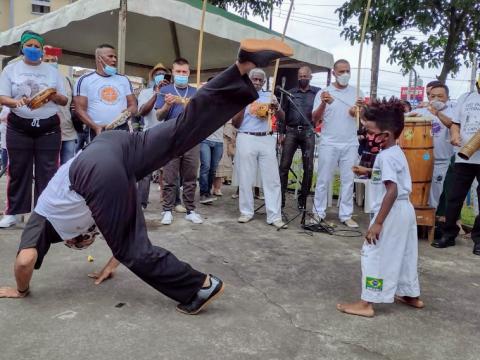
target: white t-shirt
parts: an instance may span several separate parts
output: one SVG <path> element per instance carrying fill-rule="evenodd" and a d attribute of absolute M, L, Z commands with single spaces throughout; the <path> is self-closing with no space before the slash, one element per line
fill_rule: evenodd
<path fill-rule="evenodd" d="M 96 72 L 91 72 L 80 77 L 77 82 L 74 91 L 74 96 L 83 96 L 88 98 L 87 113 L 97 125 L 105 126 L 112 122 L 121 112 L 127 108 L 127 96 L 132 94 L 133 90 L 130 82 L 127 77 L 122 75 L 104 76 L 100 75 Z"/>
<path fill-rule="evenodd" d="M 380 151 L 376 158 L 372 169 L 372 173 L 370 181 L 370 193 L 372 197 L 371 201 L 372 207 L 372 211 L 377 214 L 380 209 L 386 192 L 386 188 L 383 182 L 391 181 L 397 184 L 397 199 L 405 200 L 409 200 L 409 195 L 412 189 L 412 184 L 408 166 L 407 160 L 403 152 L 399 146 L 395 145 L 387 149 Z"/>
<path fill-rule="evenodd" d="M 10 108 L 6 107 L 8 106 L 3 106 L 2 110 L 0 113 L 0 139 L 1 147 L 2 149 L 6 149 L 6 140 L 7 120 L 8 115 L 10 112 Z"/>
<path fill-rule="evenodd" d="M 156 117 L 156 113 L 155 106 L 153 106 L 151 111 L 147 115 L 143 116 L 144 122 L 144 127 L 143 129 L 144 131 L 154 126 L 159 123 L 159 122 Z M 138 97 L 138 106 L 139 110 L 146 102 L 151 99 L 154 93 L 153 87 L 151 88 L 146 88 L 141 91 Z"/>
<path fill-rule="evenodd" d="M 95 223 L 90 210 L 86 204 L 84 198 L 70 188 L 69 170 L 72 162 L 76 157 L 75 157 L 60 167 L 40 196 L 35 208 L 35 212 L 45 217 L 52 225 L 62 240 L 72 239 L 79 235 L 87 232 L 90 227 Z"/>
<path fill-rule="evenodd" d="M 313 112 L 321 105 L 321 93 L 328 91 L 334 99 L 332 103 L 326 105 L 320 137 L 321 137 L 321 144 L 336 145 L 358 145 L 356 118 L 349 115 L 349 109 L 355 105 L 356 99 L 356 90 L 353 86 L 348 86 L 344 89 L 339 89 L 332 84 L 323 90 L 317 93 L 314 101 Z M 360 91 L 360 97 L 363 98 L 365 96 Z"/>
<path fill-rule="evenodd" d="M 207 138 L 206 140 L 223 143 L 223 138 L 224 126 L 222 126 L 218 129 L 208 137 Z"/>
<path fill-rule="evenodd" d="M 449 160 L 454 153 L 453 145 L 451 145 L 450 140 L 450 133 L 448 128 L 441 122 L 439 118 L 435 116 L 426 108 L 421 108 L 414 111 L 416 113 L 423 116 L 427 116 L 432 118 L 432 131 L 434 146 L 434 160 Z M 441 112 L 452 119 L 453 116 L 453 109 L 448 106 Z"/>
<path fill-rule="evenodd" d="M 25 96 L 32 99 L 38 93 L 48 88 L 55 88 L 58 93 L 65 96 L 65 86 L 63 77 L 59 71 L 50 65 L 45 63 L 41 63 L 35 66 L 29 65 L 22 61 L 17 61 L 6 66 L 0 76 L 0 96 L 7 96 L 15 99 L 19 99 Z M 58 112 L 59 106 L 51 101 L 35 110 L 30 110 L 26 105 L 19 108 L 13 108 L 12 112 L 23 118 L 32 119 L 45 119 L 54 115 Z"/>
<path fill-rule="evenodd" d="M 453 118 L 452 121 L 460 125 L 461 146 L 466 144 L 476 132 L 480 130 L 480 96 L 477 92 L 465 93 L 458 99 Z M 456 162 L 461 163 L 480 164 L 480 151 L 476 151 L 468 160 L 461 159 L 457 154 L 456 158 Z"/>

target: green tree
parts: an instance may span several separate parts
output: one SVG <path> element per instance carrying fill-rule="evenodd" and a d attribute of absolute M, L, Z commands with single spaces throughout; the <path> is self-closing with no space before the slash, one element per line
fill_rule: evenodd
<path fill-rule="evenodd" d="M 442 68 L 437 78 L 444 83 L 449 73 L 456 74 L 462 64 L 471 65 L 472 56 L 478 57 L 480 53 L 480 48 L 478 44 L 480 40 L 479 26 L 480 22 L 480 2 L 476 0 L 421 0 L 415 2 L 407 1 L 416 7 L 408 22 L 408 27 L 418 29 L 426 39 L 419 39 L 414 36 L 405 36 L 401 38 L 390 40 L 389 47 L 391 51 L 389 61 L 399 63 L 406 72 L 416 65 L 432 68 Z"/>
<path fill-rule="evenodd" d="M 365 38 L 366 43 L 372 43 L 372 63 L 370 97 L 374 100 L 377 96 L 377 90 L 379 71 L 380 52 L 381 46 L 391 43 L 408 22 L 408 18 L 412 15 L 414 8 L 411 3 L 412 1 L 386 0 L 372 0 Z M 367 0 L 351 0 L 344 3 L 340 8 L 335 9 L 339 16 L 340 24 L 344 28 L 340 34 L 353 44 L 360 41 L 364 17 L 367 4 Z"/>
<path fill-rule="evenodd" d="M 250 15 L 256 16 L 260 16 L 264 20 L 268 19 L 271 13 L 273 7 L 281 6 L 283 0 L 207 0 L 211 4 L 226 10 L 230 7 L 237 12 L 243 17 L 245 18 Z"/>

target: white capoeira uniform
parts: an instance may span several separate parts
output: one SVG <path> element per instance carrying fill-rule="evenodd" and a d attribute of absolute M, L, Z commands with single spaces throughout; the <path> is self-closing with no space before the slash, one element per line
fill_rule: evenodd
<path fill-rule="evenodd" d="M 236 153 L 234 158 L 236 175 L 238 176 L 239 192 L 239 209 L 241 214 L 250 217 L 254 216 L 254 199 L 252 189 L 255 185 L 259 170 L 265 199 L 265 205 L 267 216 L 267 223 L 271 224 L 276 221 L 281 220 L 281 189 L 278 166 L 276 155 L 276 138 L 269 133 L 267 121 L 256 116 L 251 104 L 246 107 L 244 118 L 238 132 L 236 140 Z M 271 92 L 259 91 L 258 103 L 270 103 L 271 97 Z"/>
<path fill-rule="evenodd" d="M 435 208 L 438 206 L 439 200 L 443 190 L 443 185 L 446 173 L 450 164 L 451 158 L 454 154 L 454 148 L 450 141 L 450 130 L 442 123 L 438 117 L 434 116 L 426 108 L 422 108 L 414 111 L 420 115 L 432 117 L 432 130 L 434 149 L 433 151 L 434 155 L 434 164 L 432 182 L 429 197 L 429 205 Z M 448 117 L 453 118 L 453 111 L 452 107 L 447 105 L 445 109 L 441 111 Z"/>
<path fill-rule="evenodd" d="M 339 89 L 332 84 L 323 91 L 319 91 L 314 99 L 313 112 L 321 105 L 321 93 L 328 91 L 334 99 L 332 103 L 326 105 L 320 138 L 320 145 L 318 151 L 317 179 L 314 200 L 313 213 L 324 219 L 326 214 L 328 191 L 335 169 L 339 166 L 341 187 L 339 213 L 340 221 L 344 222 L 352 217 L 353 211 L 353 198 L 354 176 L 352 169 L 358 158 L 358 144 L 356 119 L 349 114 L 349 109 L 356 103 L 356 90 L 351 85 L 344 89 Z M 361 92 L 360 97 L 365 96 Z"/>
<path fill-rule="evenodd" d="M 410 175 L 406 158 L 399 146 L 394 146 L 380 152 L 377 156 L 372 171 L 370 185 L 372 189 L 374 212 L 373 224 L 380 208 L 386 192 L 384 182 L 389 181 L 396 183 L 398 193 L 397 198 L 383 224 L 379 239 L 376 244 L 363 243 L 361 263 L 362 269 L 362 290 L 361 299 L 373 303 L 393 303 L 394 295 L 416 297 L 420 296 L 420 290 L 417 269 L 418 247 L 416 218 L 413 206 L 408 198 L 412 188 Z"/>

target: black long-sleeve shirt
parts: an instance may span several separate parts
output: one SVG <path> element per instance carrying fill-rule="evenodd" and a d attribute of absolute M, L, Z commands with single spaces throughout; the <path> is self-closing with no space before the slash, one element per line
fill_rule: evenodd
<path fill-rule="evenodd" d="M 316 95 L 321 89 L 310 85 L 306 92 L 297 87 L 296 87 L 288 91 L 293 95 L 293 100 L 297 106 L 313 127 L 312 115 L 314 100 Z M 283 134 L 286 133 L 286 126 L 294 127 L 299 126 L 307 126 L 302 116 L 284 95 L 282 108 L 285 110 L 285 121 L 279 122 L 279 132 Z"/>

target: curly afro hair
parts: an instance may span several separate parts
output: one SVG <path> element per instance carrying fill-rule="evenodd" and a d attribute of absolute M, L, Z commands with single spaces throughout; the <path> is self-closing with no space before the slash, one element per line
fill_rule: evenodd
<path fill-rule="evenodd" d="M 402 132 L 404 127 L 404 104 L 398 99 L 393 97 L 388 100 L 386 99 L 372 101 L 363 111 L 363 117 L 368 121 L 375 122 L 378 128 L 383 131 L 390 131 L 394 134 L 395 138 L 398 138 Z"/>

